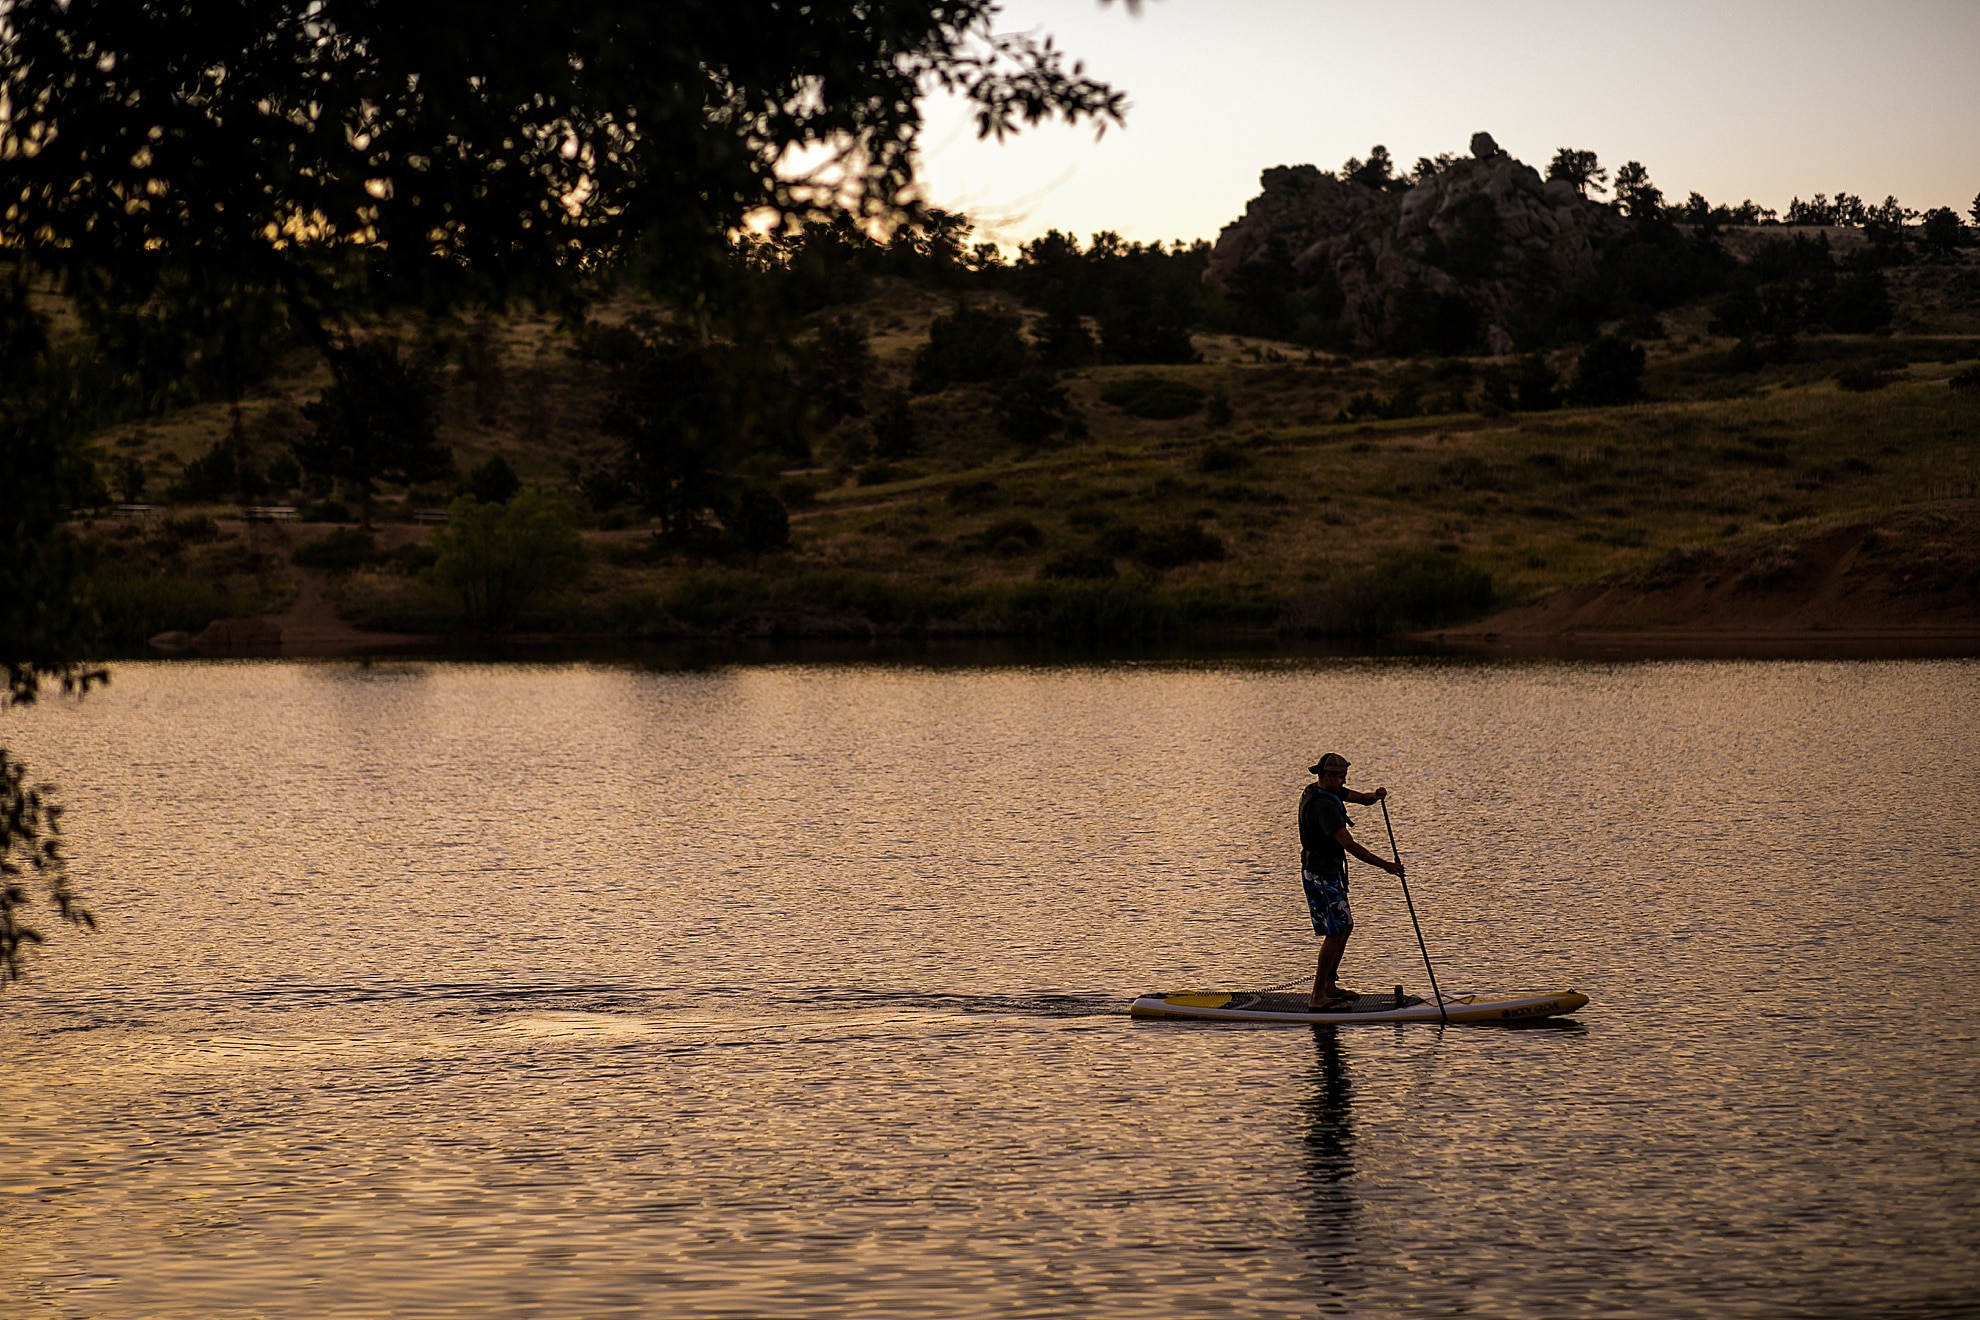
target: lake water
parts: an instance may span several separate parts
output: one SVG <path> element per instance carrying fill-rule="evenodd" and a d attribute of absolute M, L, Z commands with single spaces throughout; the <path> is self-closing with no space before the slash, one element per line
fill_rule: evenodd
<path fill-rule="evenodd" d="M 62 934 L 0 1003 L 0 1312 L 10 1317 L 485 1316 L 1941 1316 L 1980 1312 L 1980 1037 L 1963 992 L 1980 974 L 1980 663 L 1568 663 L 1381 660 L 1045 665 L 742 665 L 683 672 L 610 665 L 124 663 L 105 692 L 5 715 L 0 736 L 66 789 L 77 872 L 104 921 L 95 937 Z M 1309 761 L 1333 748 L 1354 760 L 1352 786 L 1384 784 L 1444 988 L 1578 988 L 1594 1000 L 1570 1026 L 1239 1028 L 1129 1020 L 1135 992 L 1209 985 L 1275 986 L 1310 978 L 1314 943 L 1297 882 L 1292 810 Z M 1347 985 L 1424 988 L 1422 967 L 1394 881 L 1358 866 Z M 1363 841 L 1382 840 L 1380 811 L 1355 810 Z"/>

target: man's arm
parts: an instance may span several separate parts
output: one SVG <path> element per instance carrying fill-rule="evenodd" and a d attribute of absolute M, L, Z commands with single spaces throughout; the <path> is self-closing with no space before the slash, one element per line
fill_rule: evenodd
<path fill-rule="evenodd" d="M 1366 793 L 1354 790 L 1343 788 L 1339 791 L 1344 798 L 1361 805 L 1372 805 L 1386 798 L 1386 787 L 1379 787 L 1371 792 Z"/>
<path fill-rule="evenodd" d="M 1404 876 L 1404 868 L 1400 862 L 1392 862 L 1370 852 L 1354 840 L 1348 828 L 1342 827 L 1334 833 L 1333 838 L 1344 850 L 1366 863 L 1398 877 Z"/>

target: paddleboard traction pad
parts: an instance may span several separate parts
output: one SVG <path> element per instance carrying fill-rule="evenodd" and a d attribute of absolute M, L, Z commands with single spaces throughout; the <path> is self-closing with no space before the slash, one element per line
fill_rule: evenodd
<path fill-rule="evenodd" d="M 1318 1012 L 1310 1011 L 1304 993 L 1193 991 L 1143 995 L 1134 1001 L 1129 1011 L 1136 1017 L 1291 1023 L 1416 1022 L 1510 1023 L 1571 1014 L 1589 1002 L 1587 997 L 1571 990 L 1559 992 L 1479 992 L 1445 995 L 1442 1014 L 1436 1004 L 1408 995 L 1399 1006 L 1392 994 L 1363 995 L 1353 1002 L 1339 1001 Z"/>

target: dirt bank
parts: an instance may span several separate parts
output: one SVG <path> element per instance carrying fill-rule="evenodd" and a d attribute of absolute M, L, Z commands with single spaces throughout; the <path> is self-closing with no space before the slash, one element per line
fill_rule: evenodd
<path fill-rule="evenodd" d="M 1708 549 L 1672 551 L 1645 569 L 1558 592 L 1468 626 L 1419 635 L 1425 640 L 1497 652 L 1550 654 L 1609 653 L 1728 655 L 1980 655 L 1980 503 L 1965 501 L 1906 509 L 1883 515 L 1739 538 Z"/>

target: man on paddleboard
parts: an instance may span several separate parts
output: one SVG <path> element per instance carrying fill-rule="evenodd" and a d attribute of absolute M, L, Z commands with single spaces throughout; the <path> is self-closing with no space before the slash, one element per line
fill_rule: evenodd
<path fill-rule="evenodd" d="M 1346 803 L 1374 804 L 1386 798 L 1386 788 L 1378 787 L 1369 794 L 1345 788 L 1349 762 L 1341 755 L 1329 752 L 1308 770 L 1319 777 L 1316 783 L 1306 787 L 1299 802 L 1298 815 L 1302 861 L 1302 883 L 1316 933 L 1322 940 L 1309 1008 L 1314 1011 L 1360 998 L 1337 984 L 1337 973 L 1354 923 L 1349 903 L 1346 855 L 1350 853 L 1362 861 L 1400 878 L 1405 874 L 1403 866 L 1372 854 L 1352 838 Z"/>

